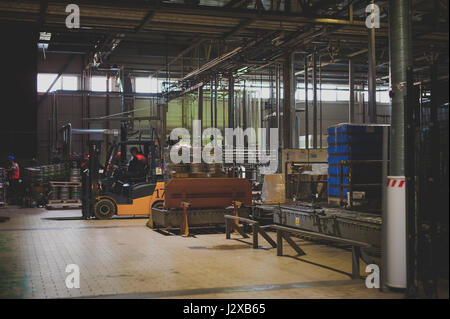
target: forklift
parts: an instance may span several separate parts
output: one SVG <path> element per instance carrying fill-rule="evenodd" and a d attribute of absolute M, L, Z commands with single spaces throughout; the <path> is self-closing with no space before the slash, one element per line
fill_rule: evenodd
<path fill-rule="evenodd" d="M 82 171 L 82 214 L 84 219 L 110 219 L 114 216 L 128 215 L 149 216 L 153 207 L 163 207 L 164 199 L 164 191 L 163 170 L 160 160 L 157 155 L 157 143 L 153 140 L 134 140 L 122 141 L 118 143 L 114 142 L 108 153 L 105 164 L 101 167 L 99 159 L 101 151 L 101 141 L 91 140 L 89 144 L 89 151 L 88 160 Z M 129 146 L 135 146 L 139 148 L 141 153 L 147 157 L 144 174 L 140 176 L 127 176 L 126 153 Z"/>

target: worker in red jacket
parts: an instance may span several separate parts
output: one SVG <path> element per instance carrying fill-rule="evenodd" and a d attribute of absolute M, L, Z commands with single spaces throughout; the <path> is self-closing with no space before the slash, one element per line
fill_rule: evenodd
<path fill-rule="evenodd" d="M 129 175 L 142 176 L 145 174 L 145 168 L 147 164 L 147 159 L 143 154 L 139 153 L 137 147 L 132 147 L 130 150 L 131 155 L 132 153 L 132 158 L 129 163 L 128 167 L 128 171 Z"/>
<path fill-rule="evenodd" d="M 15 157 L 11 155 L 7 157 L 9 158 L 8 159 L 10 166 L 8 170 L 8 176 L 9 184 L 8 195 L 11 204 L 15 204 L 15 203 L 17 199 L 19 183 L 20 174 L 20 170 L 19 166 L 17 162 L 15 162 Z"/>

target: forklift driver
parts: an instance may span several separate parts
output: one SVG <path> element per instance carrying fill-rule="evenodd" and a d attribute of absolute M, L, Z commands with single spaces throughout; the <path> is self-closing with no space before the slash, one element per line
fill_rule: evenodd
<path fill-rule="evenodd" d="M 133 157 L 130 161 L 128 167 L 128 171 L 126 175 L 128 177 L 141 177 L 145 175 L 145 168 L 147 164 L 147 159 L 143 154 L 139 153 L 138 149 L 137 147 L 133 147 L 129 150 Z"/>

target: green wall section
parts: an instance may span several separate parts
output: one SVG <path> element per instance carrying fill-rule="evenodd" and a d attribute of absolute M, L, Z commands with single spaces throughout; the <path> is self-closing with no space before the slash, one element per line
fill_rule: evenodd
<path fill-rule="evenodd" d="M 167 128 L 169 132 L 174 128 L 181 127 L 191 130 L 192 128 L 192 120 L 198 120 L 198 94 L 190 94 L 170 101 L 168 105 L 167 120 Z M 225 120 L 225 127 L 228 127 L 228 97 L 219 94 L 217 104 L 217 125 L 219 129 L 224 129 L 224 118 Z M 211 120 L 211 100 L 208 94 L 204 93 L 203 100 L 203 113 L 202 124 L 204 128 L 213 127 Z"/>

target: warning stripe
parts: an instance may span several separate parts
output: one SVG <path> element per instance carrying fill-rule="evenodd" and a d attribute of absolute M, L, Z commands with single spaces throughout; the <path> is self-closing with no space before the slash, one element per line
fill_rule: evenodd
<path fill-rule="evenodd" d="M 400 180 L 392 179 L 393 180 L 388 180 L 387 182 L 387 186 L 394 187 L 397 185 L 397 187 L 402 188 L 404 186 L 405 182 L 404 180 Z M 399 182 L 398 184 L 396 183 Z"/>

